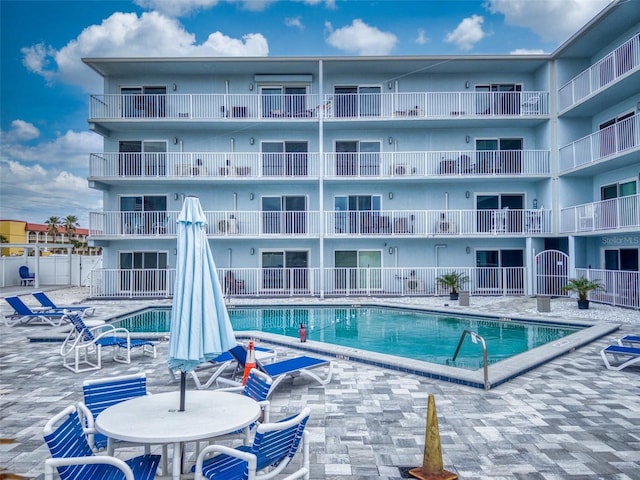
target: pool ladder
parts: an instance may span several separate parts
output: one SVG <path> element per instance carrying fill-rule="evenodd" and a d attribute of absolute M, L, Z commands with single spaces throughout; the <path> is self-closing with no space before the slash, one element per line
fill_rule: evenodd
<path fill-rule="evenodd" d="M 450 362 L 454 362 L 458 354 L 463 342 L 466 335 L 470 336 L 473 343 L 478 343 L 478 340 L 482 346 L 483 356 L 484 387 L 485 391 L 490 389 L 490 384 L 488 378 L 488 372 L 487 353 L 486 344 L 484 338 L 478 334 L 469 330 L 465 329 L 461 335 L 457 347 L 453 356 Z"/>

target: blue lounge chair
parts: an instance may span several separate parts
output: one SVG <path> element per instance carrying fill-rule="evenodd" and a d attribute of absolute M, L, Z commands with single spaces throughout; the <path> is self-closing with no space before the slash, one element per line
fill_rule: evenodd
<path fill-rule="evenodd" d="M 626 335 L 618 340 L 618 344 L 622 346 L 629 346 L 633 347 L 640 348 L 640 336 L 632 335 Z"/>
<path fill-rule="evenodd" d="M 607 369 L 618 371 L 640 362 L 640 348 L 637 348 L 619 345 L 610 345 L 601 350 L 601 356 Z M 611 363 L 608 358 L 608 355 L 612 356 L 615 363 Z"/>
<path fill-rule="evenodd" d="M 235 364 L 232 376 L 240 369 L 234 358 L 230 352 L 224 352 L 208 362 L 204 363 L 194 370 L 189 372 L 190 376 L 193 380 L 198 390 L 207 389 L 216 382 L 218 378 L 228 370 Z M 272 361 L 277 357 L 277 353 L 274 349 L 255 346 L 256 357 L 262 361 Z M 169 372 L 174 382 L 178 381 L 180 377 L 179 373 L 169 369 Z M 212 372 L 206 381 L 202 381 L 199 375 L 203 372 Z"/>
<path fill-rule="evenodd" d="M 35 281 L 35 274 L 30 272 L 28 266 L 23 266 L 19 267 L 19 275 L 21 279 L 21 286 L 33 286 Z"/>
<path fill-rule="evenodd" d="M 81 312 L 83 316 L 87 316 L 92 315 L 96 311 L 94 306 L 79 305 L 65 306 L 59 306 L 54 303 L 43 291 L 32 292 L 33 297 L 44 307 L 49 309 L 53 311 L 58 311 L 62 312 L 65 310 Z"/>
<path fill-rule="evenodd" d="M 124 328 L 116 328 L 112 325 L 106 324 L 90 328 L 85 323 L 78 313 L 66 311 L 65 316 L 73 326 L 60 348 L 60 353 L 63 358 L 63 366 L 76 373 L 100 369 L 102 348 L 111 347 L 113 351 L 113 361 L 127 364 L 131 363 L 131 349 L 136 348 L 141 348 L 143 353 L 156 358 L 156 348 L 152 342 L 140 339 L 131 339 L 129 331 Z"/>
<path fill-rule="evenodd" d="M 5 325 L 12 326 L 19 324 L 46 324 L 54 326 L 59 326 L 66 322 L 64 312 L 58 311 L 52 311 L 48 309 L 32 309 L 27 305 L 17 296 L 4 297 L 7 302 L 14 309 L 14 313 L 9 315 L 5 316 Z"/>
<path fill-rule="evenodd" d="M 117 458 L 105 455 L 94 455 L 86 436 L 92 431 L 84 429 L 75 406 L 69 406 L 49 420 L 44 428 L 44 439 L 48 446 L 52 457 L 45 460 L 45 467 L 44 480 L 54 480 L 54 469 L 57 469 L 61 480 L 113 479 L 122 480 L 128 479 L 143 480 L 150 480 L 154 479 L 161 459 L 161 455 L 143 455 L 124 461 Z"/>
<path fill-rule="evenodd" d="M 331 361 L 309 356 L 300 356 L 267 364 L 256 358 L 256 368 L 270 376 L 273 381 L 268 397 L 272 393 L 283 380 L 288 377 L 305 376 L 317 381 L 321 385 L 326 385 L 331 381 L 333 365 Z M 243 371 L 246 363 L 247 351 L 245 345 L 238 345 L 229 351 L 236 360 Z M 322 367 L 329 367 L 324 377 L 319 376 L 313 370 Z M 219 383 L 230 383 L 227 379 L 220 378 Z"/>
<path fill-rule="evenodd" d="M 286 479 L 309 478 L 309 446 L 305 427 L 311 411 L 307 406 L 298 414 L 274 423 L 265 423 L 258 426 L 251 446 L 242 446 L 234 449 L 221 445 L 212 445 L 203 449 L 198 456 L 195 465 L 191 470 L 195 473 L 194 480 L 200 480 L 204 478 L 212 480 L 229 480 L 261 478 L 270 479 L 280 475 L 289 465 L 301 447 L 303 457 L 300 467 L 293 472 L 286 472 Z M 256 472 L 262 471 L 268 469 L 268 473 L 256 476 Z M 210 458 L 205 458 L 212 453 L 216 454 Z"/>

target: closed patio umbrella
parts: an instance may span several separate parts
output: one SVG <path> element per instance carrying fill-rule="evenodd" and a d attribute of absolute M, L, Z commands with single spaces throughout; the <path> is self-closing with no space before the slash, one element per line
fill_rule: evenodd
<path fill-rule="evenodd" d="M 221 286 L 219 282 L 214 261 L 206 235 L 206 218 L 203 212 L 198 198 L 194 196 L 187 196 L 177 221 L 177 249 L 176 272 L 172 310 L 168 357 L 169 369 L 181 371 L 180 400 L 180 412 L 185 410 L 186 373 L 193 370 L 202 363 L 212 359 L 236 345 L 236 341 L 225 304 Z"/>

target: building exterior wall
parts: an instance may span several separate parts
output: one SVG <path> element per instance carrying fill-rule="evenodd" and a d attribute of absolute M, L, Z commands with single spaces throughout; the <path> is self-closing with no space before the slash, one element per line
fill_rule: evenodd
<path fill-rule="evenodd" d="M 626 267 L 640 233 L 640 86 L 640 12 L 637 0 L 612 3 L 608 10 L 551 55 L 470 57 L 246 58 L 203 59 L 199 62 L 176 59 L 90 59 L 85 62 L 105 78 L 105 93 L 90 97 L 90 128 L 104 135 L 104 151 L 91 154 L 89 182 L 104 192 L 104 211 L 91 213 L 90 240 L 103 248 L 105 269 L 174 269 L 175 221 L 185 195 L 198 195 L 209 220 L 209 236 L 217 265 L 225 269 L 243 269 L 254 277 L 258 292 L 282 272 L 318 269 L 319 291 L 340 292 L 339 283 L 359 283 L 360 270 L 380 272 L 379 292 L 396 292 L 394 285 L 423 268 L 424 282 L 433 281 L 439 269 L 472 269 L 477 292 L 497 290 L 481 286 L 490 269 L 522 268 L 512 293 L 535 294 L 533 257 L 543 249 L 576 247 L 571 263 L 576 268 L 605 268 L 613 260 L 609 249 L 625 238 Z M 311 291 L 306 273 L 294 282 L 302 292 Z M 611 184 L 621 185 L 615 198 L 600 198 Z M 125 150 L 136 142 L 140 151 Z M 614 119 L 610 129 L 601 125 Z"/>

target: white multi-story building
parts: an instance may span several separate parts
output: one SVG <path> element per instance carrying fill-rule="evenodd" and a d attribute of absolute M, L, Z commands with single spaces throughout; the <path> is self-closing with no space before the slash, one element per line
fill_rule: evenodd
<path fill-rule="evenodd" d="M 89 128 L 104 136 L 104 151 L 91 154 L 89 180 L 92 187 L 104 191 L 104 210 L 90 215 L 90 240 L 104 249 L 104 269 L 93 274 L 93 295 L 172 295 L 176 240 L 175 222 L 185 195 L 198 195 L 208 218 L 208 235 L 225 289 L 232 295 L 426 295 L 443 293 L 434 279 L 453 270 L 466 272 L 472 295 L 558 295 L 567 276 L 588 276 L 606 285 L 592 299 L 639 308 L 640 194 L 640 0 L 614 2 L 551 55 L 264 58 L 90 58 L 83 61 L 104 78 L 104 93 L 90 96 Z"/>

